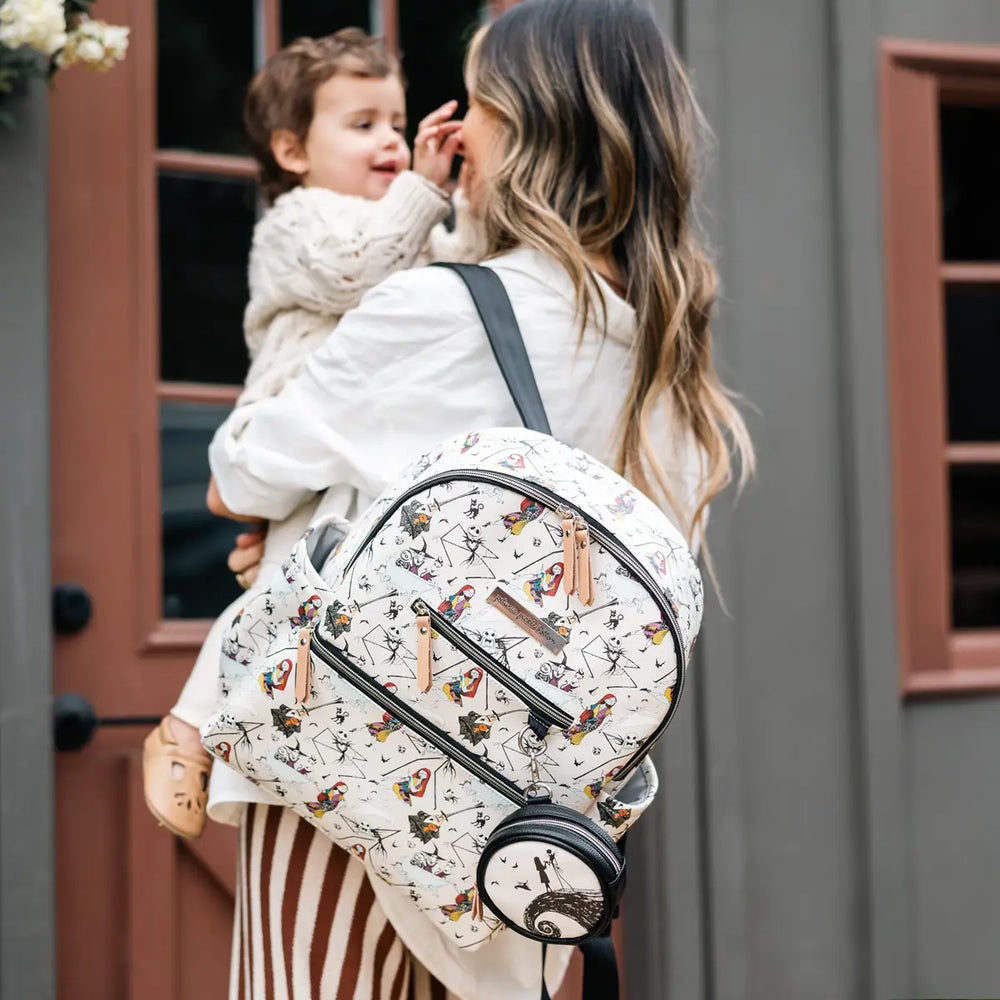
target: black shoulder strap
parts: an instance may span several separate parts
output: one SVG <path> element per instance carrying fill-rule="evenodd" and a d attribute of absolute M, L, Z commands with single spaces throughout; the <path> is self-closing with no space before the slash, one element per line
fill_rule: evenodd
<path fill-rule="evenodd" d="M 486 331 L 493 352 L 523 423 L 527 428 L 546 434 L 552 434 L 518 325 L 503 283 L 492 269 L 466 264 L 440 263 L 435 265 L 453 270 L 467 286 Z"/>

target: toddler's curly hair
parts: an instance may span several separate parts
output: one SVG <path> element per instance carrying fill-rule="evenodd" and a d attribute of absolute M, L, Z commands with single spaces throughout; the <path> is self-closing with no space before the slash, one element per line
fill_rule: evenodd
<path fill-rule="evenodd" d="M 271 150 L 271 137 L 276 130 L 287 129 L 293 132 L 300 142 L 305 142 L 314 113 L 314 97 L 317 88 L 338 73 L 369 78 L 384 78 L 395 74 L 405 84 L 398 58 L 386 49 L 382 39 L 369 35 L 359 28 L 346 28 L 324 37 L 296 39 L 271 56 L 250 82 L 244 104 L 244 125 L 251 152 L 259 166 L 258 181 L 267 204 L 271 205 L 277 197 L 299 185 L 302 179 L 278 165 Z"/>

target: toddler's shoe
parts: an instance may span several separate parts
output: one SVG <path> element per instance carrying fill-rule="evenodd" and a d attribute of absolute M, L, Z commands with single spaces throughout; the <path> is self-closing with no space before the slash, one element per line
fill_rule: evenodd
<path fill-rule="evenodd" d="M 173 733 L 168 715 L 145 739 L 143 751 L 143 768 L 145 800 L 148 808 L 158 822 L 176 835 L 187 838 L 198 838 L 205 827 L 208 792 L 208 781 L 212 760 L 209 754 L 199 747 L 200 753 L 180 747 Z"/>

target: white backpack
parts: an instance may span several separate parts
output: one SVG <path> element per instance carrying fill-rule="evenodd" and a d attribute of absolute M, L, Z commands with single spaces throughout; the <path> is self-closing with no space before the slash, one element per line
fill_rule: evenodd
<path fill-rule="evenodd" d="M 223 706 L 202 728 L 204 745 L 220 760 L 269 790 L 401 893 L 459 947 L 477 947 L 505 926 L 537 939 L 571 944 L 606 931 L 624 884 L 624 862 L 614 844 L 651 802 L 658 781 L 648 754 L 673 714 L 703 610 L 700 574 L 682 536 L 654 504 L 599 461 L 538 431 L 508 428 L 473 431 L 421 457 L 346 534 L 334 522 L 319 522 L 300 540 L 276 577 L 249 594 L 223 645 Z M 507 296 L 492 270 L 456 267 L 469 285 L 525 424 L 548 429 Z"/>

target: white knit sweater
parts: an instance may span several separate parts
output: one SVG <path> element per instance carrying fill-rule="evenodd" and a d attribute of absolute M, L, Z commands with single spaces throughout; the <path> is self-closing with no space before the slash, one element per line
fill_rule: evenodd
<path fill-rule="evenodd" d="M 275 395 L 289 379 L 298 374 L 309 354 L 333 331 L 343 314 L 358 304 L 364 293 L 394 272 L 434 260 L 474 262 L 482 258 L 485 249 L 481 229 L 471 217 L 461 192 L 455 192 L 455 231 L 449 232 L 441 223 L 450 212 L 449 200 L 439 188 L 408 170 L 397 177 L 381 200 L 372 201 L 315 187 L 299 187 L 280 196 L 255 226 L 249 264 L 249 302 L 244 315 L 244 332 L 251 363 L 239 404 Z"/>

